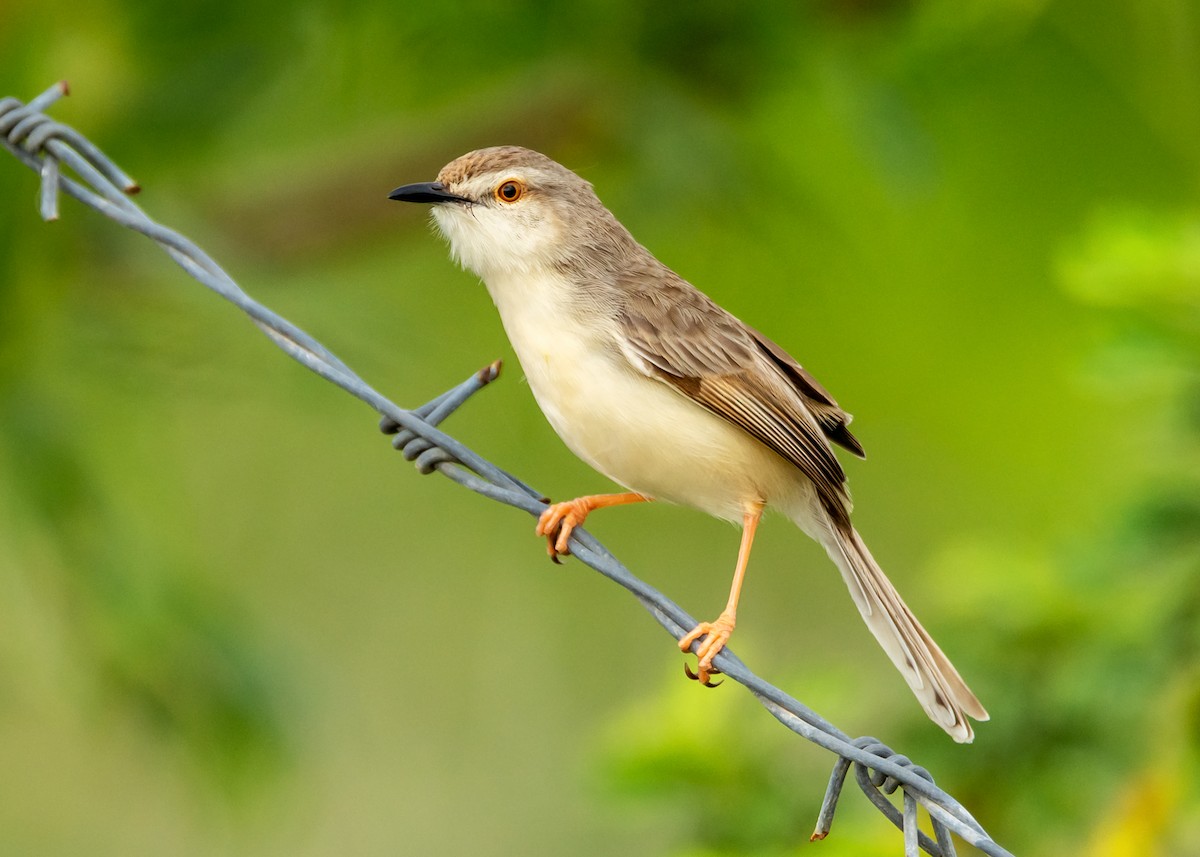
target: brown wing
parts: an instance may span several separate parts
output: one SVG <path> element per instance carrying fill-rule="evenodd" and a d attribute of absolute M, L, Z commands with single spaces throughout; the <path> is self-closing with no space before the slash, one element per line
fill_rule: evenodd
<path fill-rule="evenodd" d="M 841 409 L 833 398 L 815 378 L 781 347 L 758 331 L 747 326 L 747 330 L 762 350 L 791 381 L 805 401 L 805 405 L 813 412 L 829 439 L 845 448 L 860 458 L 866 458 L 865 452 L 860 442 L 847 428 L 853 417 Z"/>
<path fill-rule="evenodd" d="M 624 289 L 626 299 L 620 318 L 630 357 L 643 372 L 670 384 L 718 416 L 735 424 L 799 468 L 815 484 L 823 505 L 837 522 L 848 522 L 849 499 L 844 485 L 846 477 L 828 442 L 833 439 L 860 455 L 863 448 L 846 428 L 849 419 L 829 394 L 781 348 L 745 325 L 665 268 L 655 272 L 660 281 L 657 288 L 646 288 L 643 281 L 649 272 L 639 272 L 640 285 Z"/>

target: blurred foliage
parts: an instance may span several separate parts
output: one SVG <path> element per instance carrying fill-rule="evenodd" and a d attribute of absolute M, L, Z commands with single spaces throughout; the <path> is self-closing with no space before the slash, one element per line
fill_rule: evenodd
<path fill-rule="evenodd" d="M 1200 11 L 1182 0 L 1089 4 L 1085 0 L 697 2 L 659 7 L 620 2 L 278 5 L 114 0 L 78 4 L 0 4 L 0 94 L 28 98 L 65 76 L 76 94 L 52 111 L 112 154 L 145 188 L 142 205 L 207 248 L 254 295 L 316 334 L 380 388 L 415 406 L 500 355 L 510 370 L 446 428 L 556 498 L 606 487 L 554 439 L 526 393 L 484 292 L 451 265 L 414 210 L 397 210 L 385 193 L 469 149 L 507 141 L 539 148 L 584 174 L 632 231 L 668 264 L 794 352 L 856 415 L 871 461 L 849 464 L 861 528 L 893 578 L 993 713 L 971 748 L 952 746 L 923 716 L 867 635 L 826 559 L 784 524 L 762 529 L 735 646 L 757 668 L 849 731 L 874 734 L 922 763 L 1015 854 L 1200 854 L 1200 801 L 1194 775 L 1200 727 Z M 831 761 L 785 732 L 734 687 L 703 694 L 681 678 L 674 648 L 623 595 L 574 567 L 546 568 L 528 520 L 401 468 L 360 407 L 280 359 L 252 328 L 176 271 L 153 246 L 67 201 L 56 225 L 36 220 L 34 177 L 14 162 L 0 168 L 0 716 L 0 755 L 11 784 L 0 807 L 0 855 L 539 853 L 758 855 L 804 853 Z M 629 563 L 698 615 L 719 607 L 737 540 L 728 528 L 686 511 L 652 507 L 598 517 L 593 529 Z M 899 836 L 849 789 L 824 855 L 895 853 Z"/>
<path fill-rule="evenodd" d="M 214 782 L 225 788 L 243 788 L 246 775 L 278 763 L 283 727 L 273 701 L 279 690 L 270 686 L 279 665 L 269 671 L 254 661 L 252 629 L 245 626 L 221 596 L 205 590 L 201 579 L 142 534 L 132 543 L 106 502 L 104 489 L 88 476 L 64 429 L 71 422 L 63 416 L 36 412 L 37 393 L 25 390 L 6 411 L 7 473 L 21 486 L 36 537 L 55 545 L 57 571 L 64 576 L 63 605 L 71 630 L 65 644 L 80 651 L 92 672 L 95 695 L 112 694 L 144 723 L 149 733 L 162 733 L 194 752 L 196 761 L 212 771 Z"/>

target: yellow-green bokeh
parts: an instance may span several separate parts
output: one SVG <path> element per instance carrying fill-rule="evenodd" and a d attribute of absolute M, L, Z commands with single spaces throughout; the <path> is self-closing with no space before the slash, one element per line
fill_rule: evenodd
<path fill-rule="evenodd" d="M 971 747 L 957 747 L 928 722 L 862 625 L 832 565 L 780 517 L 761 528 L 733 647 L 755 668 L 853 734 L 872 733 L 923 763 L 1015 854 L 1178 855 L 1200 851 L 1200 810 L 1191 769 L 1200 729 L 1200 145 L 1200 8 L 1183 0 L 928 2 L 461 3 L 57 2 L 0 5 L 0 94 L 27 99 L 64 77 L 74 93 L 51 111 L 100 145 L 141 183 L 146 211 L 197 240 L 254 296 L 316 335 L 381 391 L 416 406 L 499 356 L 508 370 L 445 426 L 474 449 L 557 499 L 609 487 L 565 450 L 538 413 L 482 287 L 454 266 L 418 212 L 385 199 L 470 148 L 507 142 L 536 147 L 582 173 L 641 241 L 673 268 L 794 353 L 853 412 L 870 460 L 848 463 L 860 527 L 883 565 L 993 714 Z M 528 517 L 412 471 L 375 430 L 372 412 L 284 358 L 243 318 L 187 277 L 152 244 L 66 199 L 57 224 L 37 220 L 35 175 L 0 153 L 0 807 L 0 854 L 27 855 L 743 855 L 900 853 L 899 835 L 850 789 L 830 840 L 807 846 L 831 759 L 784 730 L 733 685 L 707 693 L 684 681 L 674 644 L 628 596 L 576 563 L 549 565 Z M 589 527 L 633 569 L 699 616 L 720 609 L 736 549 L 737 531 L 688 510 L 649 506 L 598 514 Z"/>

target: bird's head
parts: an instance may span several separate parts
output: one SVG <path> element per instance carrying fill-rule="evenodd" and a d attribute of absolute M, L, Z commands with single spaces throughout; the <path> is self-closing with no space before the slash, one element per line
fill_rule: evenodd
<path fill-rule="evenodd" d="M 405 185 L 391 192 L 390 200 L 432 204 L 433 219 L 448 241 L 456 261 L 485 279 L 494 274 L 527 272 L 564 263 L 582 246 L 593 244 L 597 230 L 611 231 L 615 221 L 599 201 L 588 182 L 546 156 L 522 147 L 504 146 L 471 151 L 446 165 L 439 173 L 436 181 Z"/>

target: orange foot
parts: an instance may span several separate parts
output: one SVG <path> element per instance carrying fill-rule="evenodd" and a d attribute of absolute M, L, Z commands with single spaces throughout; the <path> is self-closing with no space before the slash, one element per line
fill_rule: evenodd
<path fill-rule="evenodd" d="M 735 616 L 724 611 L 714 622 L 701 622 L 679 641 L 679 648 L 686 653 L 699 638 L 704 637 L 696 652 L 698 659 L 698 669 L 695 673 L 685 664 L 684 670 L 688 677 L 699 682 L 708 687 L 715 687 L 721 682 L 711 682 L 711 676 L 720 674 L 720 671 L 712 666 L 713 659 L 723 650 L 735 627 Z"/>
<path fill-rule="evenodd" d="M 585 497 L 569 501 L 552 504 L 540 515 L 536 529 L 537 535 L 545 537 L 550 558 L 557 563 L 559 556 L 570 555 L 569 546 L 570 536 L 574 528 L 581 525 L 593 508 L 589 502 L 590 498 Z"/>
<path fill-rule="evenodd" d="M 605 507 L 650 501 L 650 497 L 634 492 L 627 493 L 584 496 L 573 500 L 549 505 L 540 516 L 536 530 L 537 534 L 547 538 L 548 552 L 552 560 L 557 563 L 559 556 L 570 554 L 569 541 L 572 531 L 583 523 L 591 511 Z"/>

